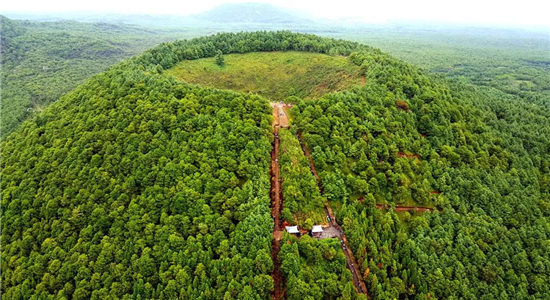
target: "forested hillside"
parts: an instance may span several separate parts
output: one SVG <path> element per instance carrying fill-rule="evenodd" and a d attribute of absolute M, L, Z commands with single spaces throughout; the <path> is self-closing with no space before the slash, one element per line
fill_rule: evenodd
<path fill-rule="evenodd" d="M 2 55 L 1 63 L 2 101 L 2 136 L 9 134 L 23 121 L 77 86 L 93 75 L 103 71 L 125 58 L 139 53 L 161 42 L 174 39 L 173 35 L 131 26 L 102 23 L 82 23 L 70 21 L 50 22 L 36 22 L 12 20 L 0 15 Z M 188 36 L 180 32 L 179 37 Z"/>
<path fill-rule="evenodd" d="M 283 239 L 283 245 L 279 257 L 283 274 L 287 280 L 287 299 L 291 300 L 310 299 L 352 299 L 356 298 L 356 293 L 351 282 L 351 274 L 346 267 L 346 260 L 344 255 L 339 248 L 339 241 L 336 239 L 317 240 L 307 235 L 299 239 L 286 233 Z"/>
<path fill-rule="evenodd" d="M 377 28 L 352 29 L 346 32 L 327 33 L 326 36 L 349 39 L 377 47 L 390 54 L 421 67 L 433 73 L 441 74 L 448 78 L 483 87 L 487 91 L 495 91 L 497 97 L 501 97 L 502 93 L 497 93 L 497 90 L 505 93 L 517 100 L 544 106 L 547 111 L 550 106 L 550 40 L 548 36 L 548 28 L 544 30 L 493 27 L 453 26 L 442 24 L 425 25 L 405 23 L 396 28 L 387 27 Z"/>
<path fill-rule="evenodd" d="M 282 192 L 284 196 L 284 207 L 282 211 L 282 220 L 292 224 L 299 225 L 305 229 L 310 231 L 314 224 L 319 224 L 326 223 L 325 215 L 323 209 L 326 200 L 321 196 L 314 177 L 310 171 L 308 160 L 303 154 L 297 137 L 290 132 L 286 130 L 280 132 L 281 146 L 280 164 L 281 166 L 281 176 L 284 180 L 282 184 Z"/>
<path fill-rule="evenodd" d="M 292 130 L 281 134 L 281 170 L 284 195 L 290 193 L 288 221 L 301 222 L 300 214 L 307 216 L 326 200 L 335 210 L 337 223 L 343 228 L 372 299 L 499 299 L 518 298 L 546 299 L 550 297 L 549 199 L 550 147 L 547 140 L 550 118 L 543 108 L 525 103 L 517 107 L 511 98 L 502 100 L 459 82 L 449 83 L 365 45 L 284 31 L 222 34 L 160 45 L 97 75 L 27 121 L 2 141 L 2 277 L 4 298 L 15 299 L 268 299 L 274 288 L 272 269 L 281 267 L 288 299 L 365 299 L 355 289 L 337 240 L 286 236 L 275 262 L 270 255 L 274 223 L 269 214 L 269 176 L 272 135 L 272 112 L 265 95 L 207 88 L 178 81 L 169 70 L 189 60 L 253 52 L 300 51 L 345 57 L 365 74 L 363 85 L 307 100 L 292 97 Z M 323 189 L 315 190 L 293 133 L 300 131 L 321 178 Z M 435 207 L 434 212 L 380 210 L 375 204 Z M 309 226 L 307 219 L 300 226 Z"/>
<path fill-rule="evenodd" d="M 271 289 L 270 277 L 264 278 L 269 270 L 270 223 L 267 192 L 268 184 L 267 172 L 269 147 L 268 133 L 270 112 L 266 101 L 252 96 L 191 87 L 129 68 L 118 68 L 94 78 L 27 123 L 3 144 L 2 199 L 3 242 L 2 253 L 3 295 L 11 299 L 43 299 L 48 297 L 80 299 L 122 298 L 131 294 L 147 299 L 154 298 L 170 299 L 180 295 L 191 298 L 221 299 L 226 294 L 237 299 L 255 295 L 265 298 Z"/>
<path fill-rule="evenodd" d="M 350 238 L 355 253 L 363 253 L 359 259 L 372 296 L 382 299 L 411 296 L 446 298 L 500 298 L 533 296 L 540 299 L 548 297 L 548 276 L 544 273 L 549 262 L 548 249 L 548 176 L 549 146 L 541 137 L 548 135 L 548 117 L 536 116 L 544 125 L 537 129 L 530 126 L 537 121 L 529 120 L 522 127 L 531 129 L 518 136 L 512 125 L 497 121 L 499 117 L 490 110 L 483 111 L 473 108 L 497 104 L 490 96 L 465 89 L 452 89 L 407 65 L 382 56 L 362 55 L 358 53 L 350 56 L 358 64 L 367 65 L 366 84 L 363 88 L 326 96 L 314 102 L 302 102 L 292 110 L 296 125 L 302 131 L 320 172 L 329 201 L 343 204 L 337 214 Z M 381 219 L 380 212 L 373 209 L 375 204 L 388 202 L 415 205 L 435 205 L 444 211 L 417 217 L 406 212 L 398 218 Z M 529 115 L 523 106 L 519 110 L 506 105 L 512 115 Z"/>

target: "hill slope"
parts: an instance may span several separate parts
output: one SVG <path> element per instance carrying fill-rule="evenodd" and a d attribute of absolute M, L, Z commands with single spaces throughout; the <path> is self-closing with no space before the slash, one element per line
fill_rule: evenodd
<path fill-rule="evenodd" d="M 187 60 L 254 51 L 304 51 L 345 57 L 365 72 L 366 84 L 306 101 L 298 99 L 291 111 L 293 133 L 300 131 L 322 180 L 322 194 L 335 210 L 336 220 L 346 234 L 372 299 L 415 298 L 548 298 L 550 282 L 546 268 L 550 263 L 548 239 L 548 182 L 550 146 L 537 133 L 518 135 L 512 123 L 501 123 L 492 112 L 479 110 L 471 104 L 483 95 L 467 89 L 456 89 L 378 51 L 360 44 L 286 32 L 259 32 L 220 35 L 162 44 L 91 79 L 25 123 L 2 142 L 2 279 L 4 296 L 11 299 L 49 298 L 94 299 L 116 298 L 168 299 L 179 297 L 197 299 L 268 299 L 275 286 L 269 273 L 280 265 L 290 300 L 311 297 L 366 299 L 354 293 L 350 274 L 335 243 L 286 237 L 277 262 L 269 256 L 274 224 L 269 215 L 269 172 L 272 114 L 266 97 L 203 87 L 176 81 L 168 70 Z M 423 214 L 377 210 L 376 203 L 430 205 L 443 211 Z M 311 177 L 289 175 L 288 186 L 310 186 Z M 297 190 L 294 208 L 307 208 Z M 287 166 L 292 156 L 280 162 Z M 513 106 L 505 106 L 513 117 Z M 548 122 L 539 131 L 547 132 Z"/>
<path fill-rule="evenodd" d="M 139 53 L 152 46 L 164 41 L 174 39 L 171 35 L 124 25 L 101 23 L 82 23 L 70 21 L 50 22 L 35 22 L 11 20 L 0 15 L 1 28 L 2 62 L 1 78 L 2 82 L 2 138 L 12 132 L 19 124 L 82 83 L 91 76 L 101 72 L 125 58 Z M 179 37 L 186 34 L 180 32 Z"/>

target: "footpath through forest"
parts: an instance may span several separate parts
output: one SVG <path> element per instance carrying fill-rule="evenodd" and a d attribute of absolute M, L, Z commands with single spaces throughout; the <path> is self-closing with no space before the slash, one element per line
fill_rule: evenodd
<path fill-rule="evenodd" d="M 330 225 L 337 229 L 337 236 L 340 241 L 340 245 L 345 255 L 347 262 L 348 267 L 353 275 L 353 282 L 356 289 L 359 293 L 362 293 L 368 296 L 368 292 L 360 271 L 356 261 L 353 253 L 349 246 L 348 241 L 342 229 L 337 222 L 332 209 L 328 201 L 325 207 L 325 212 Z M 324 195 L 324 190 L 320 179 L 315 168 L 313 161 L 309 152 L 302 138 L 301 132 L 298 131 L 297 135 L 303 151 L 306 157 L 309 159 L 310 169 L 317 181 L 320 190 Z"/>
<path fill-rule="evenodd" d="M 280 243 L 282 235 L 282 231 L 280 219 L 280 213 L 282 209 L 281 184 L 279 175 L 280 171 L 279 164 L 279 144 L 280 146 L 279 132 L 280 128 L 287 128 L 289 124 L 287 115 L 284 110 L 285 104 L 271 103 L 273 110 L 273 115 L 274 119 L 273 124 L 273 132 L 274 136 L 273 147 L 271 155 L 271 189 L 270 193 L 271 199 L 271 205 L 272 217 L 274 222 L 272 248 L 272 259 L 274 263 L 274 268 L 272 274 L 274 282 L 274 291 L 272 295 L 274 300 L 284 299 L 284 280 L 280 268 L 280 263 L 278 257 L 281 247 Z"/>
<path fill-rule="evenodd" d="M 433 212 L 435 210 L 433 207 L 429 207 L 413 206 L 415 207 L 409 206 L 405 206 L 395 205 L 394 211 L 408 211 L 412 210 L 422 212 L 429 211 Z M 376 204 L 376 208 L 381 209 L 390 209 L 391 207 L 390 205 L 378 204 Z M 441 208 L 437 211 L 442 212 Z"/>

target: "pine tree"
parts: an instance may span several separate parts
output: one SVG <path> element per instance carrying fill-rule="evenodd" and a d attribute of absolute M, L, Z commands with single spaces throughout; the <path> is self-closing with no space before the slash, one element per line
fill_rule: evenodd
<path fill-rule="evenodd" d="M 224 67 L 225 65 L 225 63 L 222 51 L 220 50 L 219 49 L 215 57 L 216 64 L 221 67 Z"/>

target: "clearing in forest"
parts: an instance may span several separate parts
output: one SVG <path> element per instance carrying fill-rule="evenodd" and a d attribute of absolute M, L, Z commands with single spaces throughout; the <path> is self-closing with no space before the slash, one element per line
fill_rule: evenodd
<path fill-rule="evenodd" d="M 291 95 L 306 99 L 319 97 L 328 93 L 345 90 L 353 86 L 361 85 L 361 71 L 359 66 L 353 64 L 347 57 L 305 52 L 287 51 L 289 52 L 257 52 L 242 54 L 232 54 L 224 55 L 224 66 L 220 67 L 216 63 L 215 58 L 208 58 L 182 61 L 171 69 L 165 71 L 166 74 L 187 82 L 209 87 L 234 90 L 244 92 L 256 93 L 276 101 L 284 100 Z"/>

